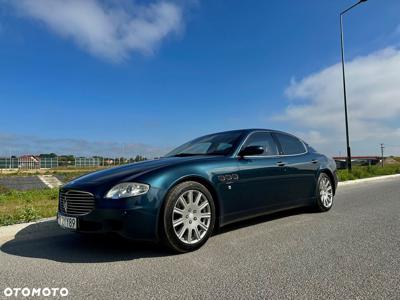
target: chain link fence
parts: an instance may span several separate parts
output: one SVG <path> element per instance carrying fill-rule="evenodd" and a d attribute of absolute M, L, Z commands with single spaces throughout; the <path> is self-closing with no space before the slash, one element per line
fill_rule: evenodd
<path fill-rule="evenodd" d="M 0 169 L 14 169 L 18 168 L 18 159 L 16 158 L 0 158 Z"/>
<path fill-rule="evenodd" d="M 0 157 L 0 169 L 38 169 L 69 168 L 87 168 L 106 167 L 110 167 L 145 160 L 147 159 L 138 155 L 136 158 L 116 158 L 94 157 L 49 157 L 27 156 L 23 156 L 21 157 Z"/>
<path fill-rule="evenodd" d="M 99 158 L 91 158 L 79 157 L 75 159 L 75 167 L 79 168 L 86 167 L 95 167 L 104 166 L 104 162 L 102 165 L 102 160 Z"/>

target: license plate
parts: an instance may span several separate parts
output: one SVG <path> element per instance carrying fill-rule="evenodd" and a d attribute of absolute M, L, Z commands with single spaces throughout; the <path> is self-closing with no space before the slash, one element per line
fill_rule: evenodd
<path fill-rule="evenodd" d="M 65 228 L 72 229 L 76 230 L 77 228 L 77 218 L 64 216 L 60 215 L 58 217 L 58 223 L 61 227 Z"/>

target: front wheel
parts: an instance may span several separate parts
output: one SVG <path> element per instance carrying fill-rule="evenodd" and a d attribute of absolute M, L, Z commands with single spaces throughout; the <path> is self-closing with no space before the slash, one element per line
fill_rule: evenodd
<path fill-rule="evenodd" d="M 318 211 L 324 212 L 330 210 L 333 204 L 334 194 L 334 192 L 332 182 L 328 175 L 322 172 L 319 176 L 317 183 L 316 207 Z"/>
<path fill-rule="evenodd" d="M 207 240 L 212 233 L 215 223 L 215 205 L 212 196 L 206 187 L 197 182 L 188 181 L 177 185 L 168 193 L 165 204 L 163 218 L 164 242 L 169 248 L 177 252 L 188 252 L 200 248 Z"/>

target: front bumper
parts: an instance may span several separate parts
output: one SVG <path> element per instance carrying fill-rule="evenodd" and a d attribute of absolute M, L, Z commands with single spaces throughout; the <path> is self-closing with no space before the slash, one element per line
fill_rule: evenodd
<path fill-rule="evenodd" d="M 103 196 L 114 184 L 113 182 L 110 186 L 94 184 L 92 185 L 66 185 L 60 189 L 60 196 L 62 191 L 66 193 L 70 191 L 78 191 L 92 194 L 94 198 L 94 208 L 89 212 L 83 215 L 79 215 L 67 212 L 69 210 L 62 209 L 61 200 L 61 195 L 59 198 L 59 204 L 58 213 L 64 216 L 77 218 L 77 227 L 76 231 L 80 232 L 95 233 L 108 233 L 113 232 L 130 239 L 156 241 L 158 240 L 158 221 L 161 204 L 161 200 L 164 196 L 164 191 L 156 188 L 151 188 L 146 194 L 133 197 L 118 199 L 104 199 Z"/>
<path fill-rule="evenodd" d="M 61 215 L 69 217 L 73 217 L 77 219 L 77 231 L 87 233 L 116 233 L 126 238 L 138 240 L 147 240 L 154 241 L 158 240 L 157 227 L 157 212 L 146 209 L 138 208 L 131 209 L 95 209 L 88 214 L 79 216 L 67 214 L 59 211 L 57 215 Z"/>

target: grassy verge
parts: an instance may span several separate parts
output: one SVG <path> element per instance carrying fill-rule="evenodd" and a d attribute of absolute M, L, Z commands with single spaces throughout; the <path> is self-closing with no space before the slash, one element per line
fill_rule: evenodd
<path fill-rule="evenodd" d="M 26 191 L 22 191 L 8 190 L 4 187 L 0 187 L 0 226 L 28 222 L 47 217 L 55 216 L 57 210 L 58 200 L 58 189 L 49 189 Z"/>
<path fill-rule="evenodd" d="M 344 181 L 358 179 L 374 177 L 379 176 L 396 174 L 400 174 L 400 167 L 399 163 L 394 165 L 387 165 L 383 167 L 378 165 L 372 166 L 354 166 L 352 172 L 348 172 L 348 170 L 338 170 L 338 175 L 339 181 Z"/>

